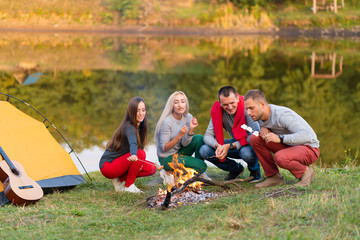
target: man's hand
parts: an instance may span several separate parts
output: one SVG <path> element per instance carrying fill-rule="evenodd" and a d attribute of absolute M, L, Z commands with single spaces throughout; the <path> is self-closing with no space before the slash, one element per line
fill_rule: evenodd
<path fill-rule="evenodd" d="M 215 156 L 219 159 L 224 159 L 227 155 L 228 151 L 230 147 L 230 145 L 229 144 L 225 144 L 223 145 L 219 145 L 216 149 L 215 154 L 216 154 Z"/>
<path fill-rule="evenodd" d="M 264 137 L 262 137 L 266 143 L 272 142 L 276 143 L 280 143 L 280 139 L 279 136 L 271 132 L 266 134 L 265 133 Z"/>
<path fill-rule="evenodd" d="M 267 128 L 265 127 L 261 127 L 260 130 L 260 135 L 265 141 L 265 135 L 267 134 L 272 132 Z"/>

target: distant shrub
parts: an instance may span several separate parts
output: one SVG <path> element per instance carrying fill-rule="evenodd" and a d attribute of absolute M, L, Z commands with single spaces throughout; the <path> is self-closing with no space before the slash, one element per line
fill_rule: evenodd
<path fill-rule="evenodd" d="M 122 19 L 137 19 L 139 16 L 139 10 L 141 3 L 141 1 L 139 0 L 107 0 L 107 2 L 109 5 L 109 9 L 117 11 Z"/>

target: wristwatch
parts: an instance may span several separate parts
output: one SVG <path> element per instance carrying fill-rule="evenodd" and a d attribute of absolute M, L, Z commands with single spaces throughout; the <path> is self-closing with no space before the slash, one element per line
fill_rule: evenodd
<path fill-rule="evenodd" d="M 230 142 L 230 146 L 229 150 L 236 148 L 235 147 L 232 142 L 231 144 Z"/>
<path fill-rule="evenodd" d="M 279 135 L 280 143 L 283 143 L 284 139 L 284 135 Z"/>

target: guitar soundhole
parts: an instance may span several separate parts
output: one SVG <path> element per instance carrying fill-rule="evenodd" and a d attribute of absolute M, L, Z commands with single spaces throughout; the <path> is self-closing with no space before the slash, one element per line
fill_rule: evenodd
<path fill-rule="evenodd" d="M 16 169 L 11 169 L 11 170 L 14 175 L 19 176 L 20 174 L 20 172 Z"/>

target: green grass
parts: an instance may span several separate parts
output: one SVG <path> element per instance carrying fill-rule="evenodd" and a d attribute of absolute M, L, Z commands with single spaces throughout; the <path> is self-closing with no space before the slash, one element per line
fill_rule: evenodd
<path fill-rule="evenodd" d="M 298 5 L 294 4 L 284 8 L 278 11 L 271 11 L 271 16 L 275 23 L 279 27 L 290 27 L 311 28 L 316 27 L 321 28 L 350 28 L 358 26 L 360 21 L 360 11 L 357 9 L 349 7 L 349 6 L 343 9 L 339 9 L 337 14 L 331 11 L 319 11 L 314 15 L 310 7 L 311 6 Z"/>
<path fill-rule="evenodd" d="M 162 186 L 158 173 L 151 177 L 138 179 L 135 184 L 146 192 L 142 194 L 118 193 L 114 191 L 110 181 L 101 176 L 100 172 L 94 172 L 90 174 L 94 181 L 83 184 L 72 190 L 61 193 L 48 194 L 36 204 L 25 207 L 17 207 L 10 204 L 0 208 L 0 239 L 7 239 L 233 239 L 237 238 L 246 239 L 360 239 L 360 182 L 359 167 L 331 169 L 323 169 L 315 167 L 316 175 L 312 185 L 307 188 L 291 188 L 279 195 L 267 196 L 281 189 L 288 188 L 295 182 L 295 178 L 286 171 L 282 171 L 286 181 L 285 186 L 262 189 L 254 189 L 251 184 L 246 183 L 242 185 L 243 191 L 234 188 L 226 196 L 207 202 L 173 208 L 166 211 L 146 208 L 145 199 L 156 193 L 158 188 Z M 208 175 L 216 180 L 220 180 L 225 176 L 225 172 L 211 168 Z M 222 189 L 214 187 L 206 187 L 207 191 L 222 191 Z"/>

